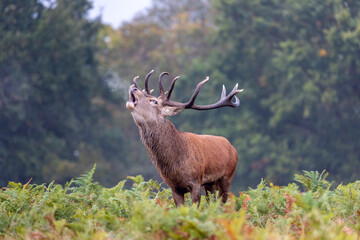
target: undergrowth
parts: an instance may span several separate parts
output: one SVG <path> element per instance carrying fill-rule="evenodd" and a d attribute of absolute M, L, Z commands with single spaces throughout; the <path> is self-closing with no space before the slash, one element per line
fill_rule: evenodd
<path fill-rule="evenodd" d="M 280 187 L 262 180 L 257 188 L 231 195 L 227 203 L 223 206 L 215 195 L 209 203 L 203 197 L 200 206 L 192 205 L 188 195 L 185 206 L 175 207 L 169 190 L 153 180 L 145 181 L 142 176 L 128 177 L 133 184 L 131 189 L 124 189 L 125 179 L 112 188 L 106 188 L 93 181 L 95 166 L 92 170 L 78 178 L 69 182 L 64 186 L 54 183 L 37 185 L 29 183 L 24 184 L 11 182 L 0 191 L 0 239 L 359 239 L 360 233 L 360 181 L 330 189 L 331 185 L 326 179 L 327 173 L 310 172 L 304 171 L 303 175 L 295 175 L 294 180 L 300 184 L 293 183 Z"/>

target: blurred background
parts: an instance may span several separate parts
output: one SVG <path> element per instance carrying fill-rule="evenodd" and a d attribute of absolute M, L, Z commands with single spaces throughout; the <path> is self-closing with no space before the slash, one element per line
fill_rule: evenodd
<path fill-rule="evenodd" d="M 360 2 L 356 0 L 212 0 L 147 0 L 136 6 L 125 1 L 51 0 L 1 0 L 0 8 L 0 186 L 6 186 L 9 181 L 41 183 L 54 181 L 64 183 L 97 165 L 96 180 L 106 186 L 112 186 L 127 176 L 141 174 L 146 178 L 160 179 L 140 140 L 138 130 L 124 104 L 128 97 L 127 90 L 134 76 L 140 75 L 141 80 L 153 68 L 156 76 L 163 71 L 171 72 L 171 77 L 181 75 L 172 98 L 178 101 L 187 101 L 198 82 L 210 75 L 210 80 L 202 89 L 197 100 L 200 105 L 219 100 L 222 83 L 230 91 L 237 82 L 245 91 L 239 95 L 241 103 L 239 109 L 226 108 L 203 112 L 189 110 L 169 119 L 181 130 L 202 134 L 222 135 L 229 139 L 239 152 L 239 163 L 233 183 L 233 191 L 256 186 L 263 178 L 277 185 L 285 185 L 291 181 L 294 174 L 302 170 L 327 170 L 332 180 L 345 183 L 360 178 Z M 152 87 L 158 90 L 155 75 L 151 80 Z"/>

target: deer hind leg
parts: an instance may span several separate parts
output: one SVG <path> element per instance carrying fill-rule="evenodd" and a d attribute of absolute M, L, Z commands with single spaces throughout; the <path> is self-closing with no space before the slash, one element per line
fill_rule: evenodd
<path fill-rule="evenodd" d="M 215 182 L 210 182 L 212 183 L 207 183 L 203 185 L 204 190 L 205 194 L 205 199 L 206 197 L 207 202 L 210 202 L 210 198 L 209 194 L 215 194 L 218 189 L 218 188 Z"/>
<path fill-rule="evenodd" d="M 219 189 L 219 194 L 222 199 L 222 202 L 225 204 L 228 198 L 230 188 L 231 184 L 231 179 L 227 178 L 228 177 L 223 177 L 218 181 Z"/>

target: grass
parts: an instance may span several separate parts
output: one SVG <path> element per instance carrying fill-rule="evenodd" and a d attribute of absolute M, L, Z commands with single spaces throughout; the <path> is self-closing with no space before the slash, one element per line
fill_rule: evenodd
<path fill-rule="evenodd" d="M 93 181 L 95 166 L 91 171 L 63 186 L 55 183 L 38 185 L 29 183 L 25 184 L 11 182 L 0 191 L 0 239 L 215 239 L 359 239 L 360 233 L 360 181 L 331 188 L 331 184 L 326 179 L 327 173 L 310 172 L 304 171 L 303 175 L 295 175 L 295 183 L 280 187 L 263 181 L 254 189 L 232 195 L 225 205 L 220 204 L 216 197 L 209 203 L 202 199 L 200 206 L 192 205 L 188 195 L 185 206 L 175 208 L 169 189 L 163 188 L 154 180 L 144 181 L 142 176 L 130 177 L 112 188 L 106 188 Z M 133 181 L 132 189 L 124 189 L 125 181 Z"/>

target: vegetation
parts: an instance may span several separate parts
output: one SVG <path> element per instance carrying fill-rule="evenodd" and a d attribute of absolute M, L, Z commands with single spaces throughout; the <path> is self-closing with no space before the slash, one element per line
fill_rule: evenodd
<path fill-rule="evenodd" d="M 128 177 L 133 183 L 130 189 L 124 188 L 126 180 L 119 182 L 114 188 L 107 188 L 93 181 L 95 166 L 92 170 L 78 178 L 69 182 L 64 186 L 53 183 L 40 185 L 28 183 L 24 184 L 11 182 L 0 193 L 0 239 L 270 239 L 357 239 L 360 234 L 360 182 L 358 181 L 345 185 L 340 185 L 332 190 L 324 175 L 317 172 L 304 172 L 304 175 L 296 175 L 295 180 L 301 184 L 292 183 L 283 187 L 275 186 L 262 180 L 256 188 L 234 194 L 225 205 L 221 205 L 215 195 L 209 203 L 203 198 L 199 207 L 192 205 L 189 197 L 184 207 L 175 208 L 170 191 L 153 180 L 145 181 L 142 176 Z M 305 192 L 299 190 L 303 185 Z"/>

